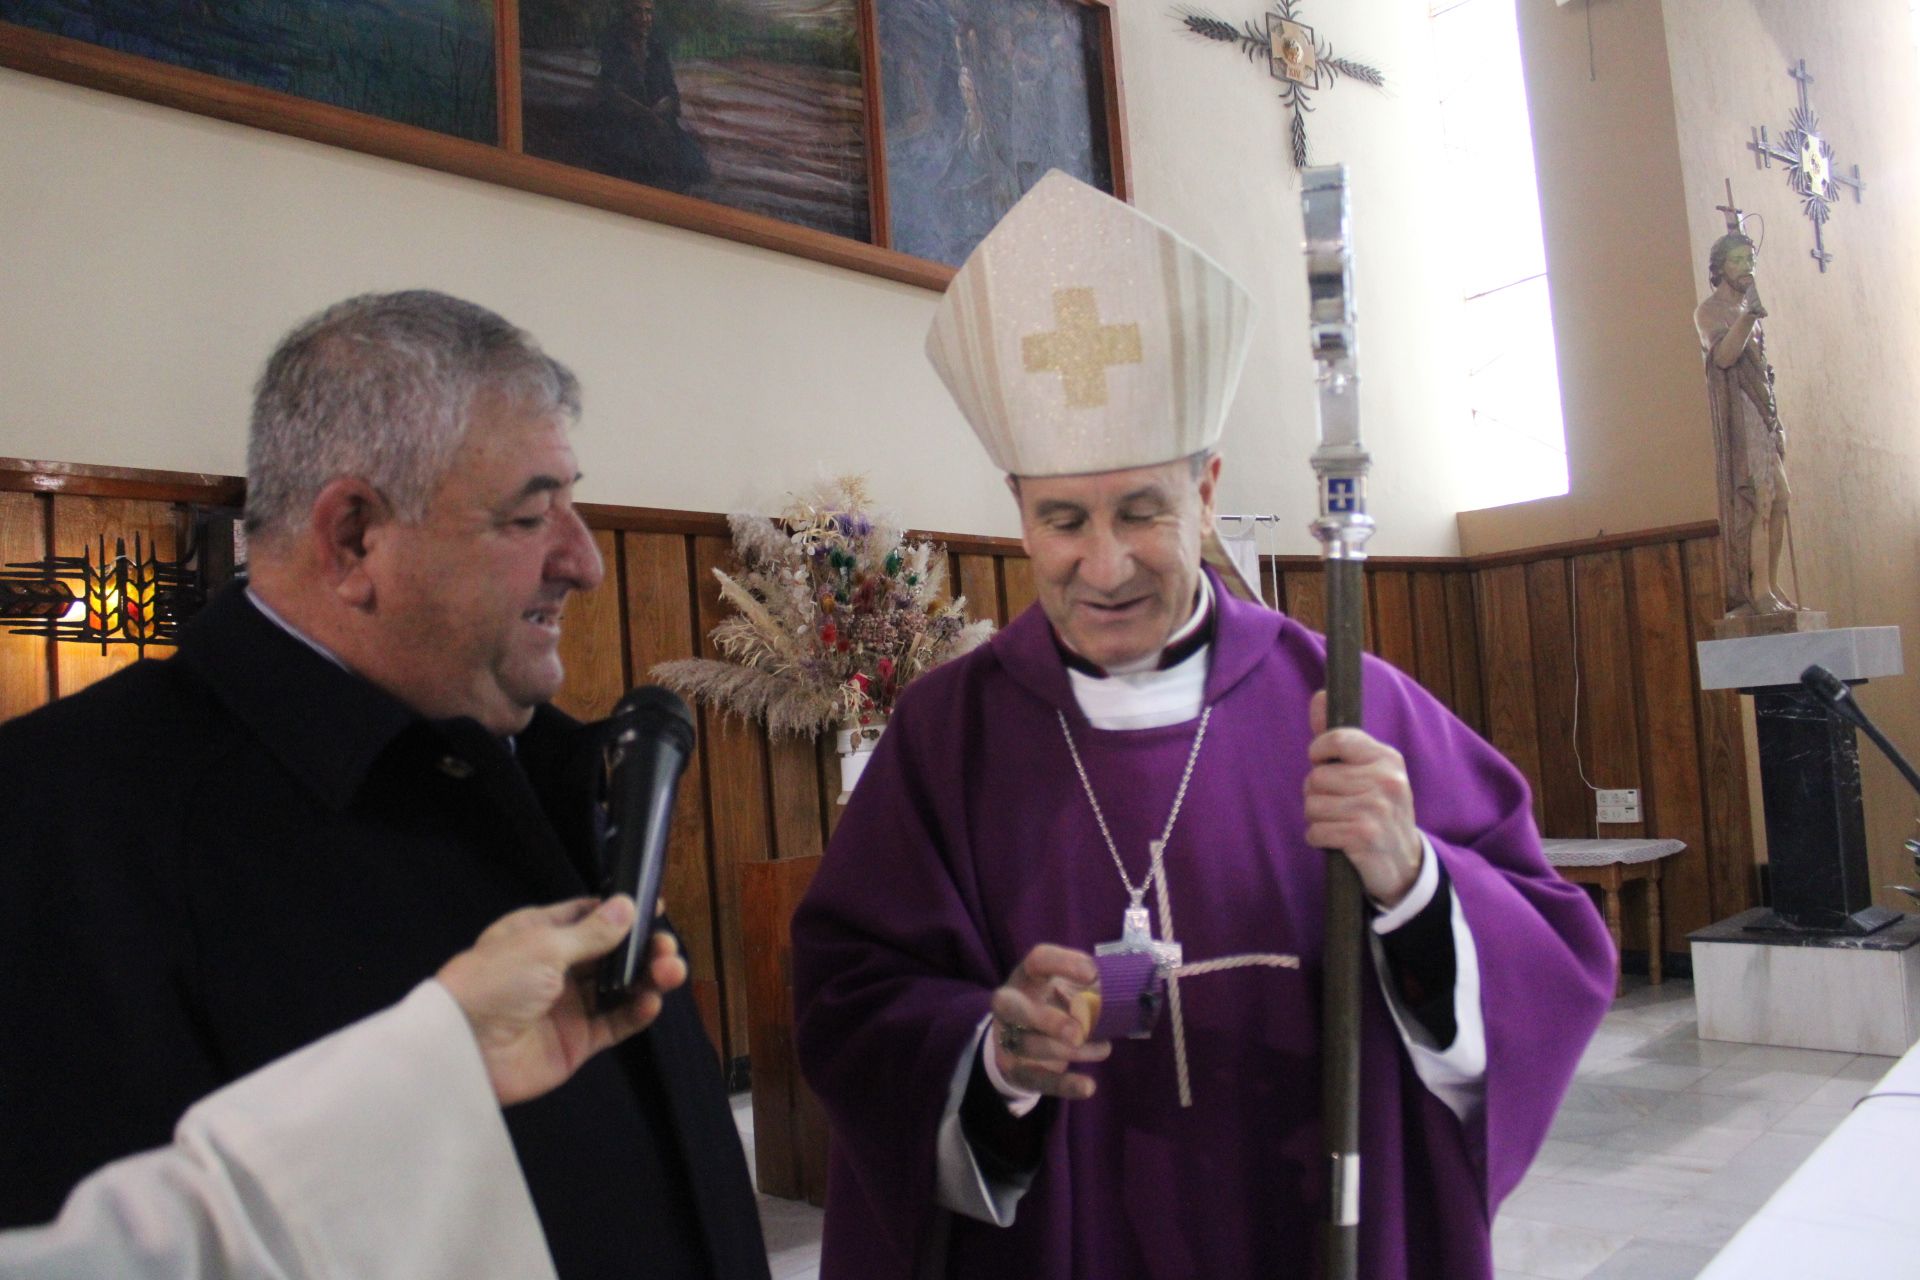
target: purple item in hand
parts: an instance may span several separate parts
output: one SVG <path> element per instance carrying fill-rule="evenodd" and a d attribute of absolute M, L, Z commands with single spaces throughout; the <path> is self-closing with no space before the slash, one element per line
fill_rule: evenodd
<path fill-rule="evenodd" d="M 1110 1040 L 1122 1036 L 1137 1039 L 1149 1038 L 1163 1003 L 1165 980 L 1158 968 L 1156 957 L 1148 951 L 1127 951 L 1096 956 L 1095 963 L 1099 974 L 1100 1012 L 1089 1038 L 1095 1040 Z"/>

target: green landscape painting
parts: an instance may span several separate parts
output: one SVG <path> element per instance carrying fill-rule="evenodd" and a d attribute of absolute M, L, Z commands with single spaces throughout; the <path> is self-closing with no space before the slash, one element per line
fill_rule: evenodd
<path fill-rule="evenodd" d="M 0 0 L 0 20 L 241 82 L 468 139 L 492 143 L 498 138 L 495 74 L 495 10 L 489 0 Z"/>

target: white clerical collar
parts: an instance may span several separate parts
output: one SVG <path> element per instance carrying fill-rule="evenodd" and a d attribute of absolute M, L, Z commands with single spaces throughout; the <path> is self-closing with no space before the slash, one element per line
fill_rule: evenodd
<path fill-rule="evenodd" d="M 1070 687 L 1081 711 L 1095 728 L 1107 730 L 1147 729 L 1191 721 L 1201 713 L 1210 661 L 1211 643 L 1201 645 L 1173 666 L 1159 668 L 1159 654 L 1112 668 L 1104 678 L 1068 667 Z M 1214 601 L 1210 580 L 1203 573 L 1197 606 L 1191 618 L 1168 639 L 1168 649 L 1180 644 L 1205 623 Z"/>
<path fill-rule="evenodd" d="M 1213 591 L 1209 576 L 1203 572 L 1200 576 L 1195 606 L 1189 618 L 1168 637 L 1161 652 L 1106 668 L 1107 676 L 1133 675 L 1159 669 L 1164 653 L 1178 647 L 1195 633 L 1206 621 L 1213 602 Z"/>

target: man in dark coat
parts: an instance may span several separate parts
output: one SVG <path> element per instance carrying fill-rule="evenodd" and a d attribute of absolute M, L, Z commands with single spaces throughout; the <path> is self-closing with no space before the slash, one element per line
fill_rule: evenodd
<path fill-rule="evenodd" d="M 594 735 L 547 704 L 562 682 L 557 639 L 567 597 L 601 582 L 602 561 L 571 500 L 578 471 L 565 431 L 580 409 L 575 377 L 499 316 L 441 294 L 411 293 L 350 299 L 301 326 L 275 352 L 258 387 L 249 453 L 250 582 L 218 596 L 187 629 L 173 660 L 145 662 L 0 729 L 0 1044 L 0 1226 L 46 1221 L 81 1175 L 108 1160 L 163 1143 L 181 1112 L 210 1090 L 399 999 L 505 911 L 600 889 L 592 836 Z M 561 1090 L 506 1110 L 508 1128 L 560 1277 L 763 1277 L 768 1273 L 750 1185 L 714 1053 L 683 990 L 672 993 L 650 1031 L 589 1063 Z"/>

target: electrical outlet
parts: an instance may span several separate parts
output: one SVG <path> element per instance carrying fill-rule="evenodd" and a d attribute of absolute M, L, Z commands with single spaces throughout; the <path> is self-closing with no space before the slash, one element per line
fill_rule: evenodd
<path fill-rule="evenodd" d="M 1597 794 L 1597 819 L 1600 824 L 1631 824 L 1641 822 L 1640 793 L 1637 789 L 1598 789 Z"/>

